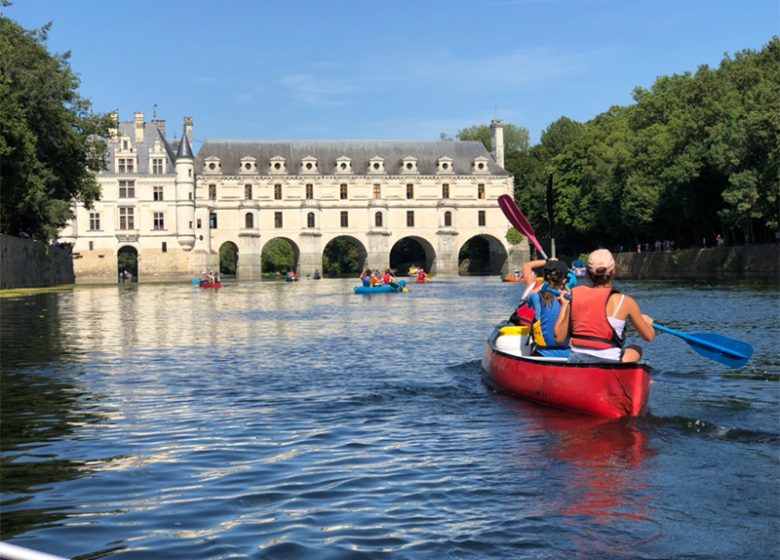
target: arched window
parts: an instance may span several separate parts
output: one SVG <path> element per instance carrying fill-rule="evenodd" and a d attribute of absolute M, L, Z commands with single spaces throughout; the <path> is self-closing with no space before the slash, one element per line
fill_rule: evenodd
<path fill-rule="evenodd" d="M 254 228 L 254 219 L 253 214 L 250 212 L 245 214 L 245 228 L 249 229 Z"/>
<path fill-rule="evenodd" d="M 383 217 L 381 212 L 376 212 L 375 215 L 375 226 L 378 227 L 383 227 Z"/>
<path fill-rule="evenodd" d="M 314 228 L 315 226 L 315 215 L 312 211 L 307 214 L 307 227 L 310 228 Z"/>
<path fill-rule="evenodd" d="M 452 225 L 452 215 L 450 211 L 446 211 L 444 215 L 444 226 L 447 227 L 451 227 Z"/>

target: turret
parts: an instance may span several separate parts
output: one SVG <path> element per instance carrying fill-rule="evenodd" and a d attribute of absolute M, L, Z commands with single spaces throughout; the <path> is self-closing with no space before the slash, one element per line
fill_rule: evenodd
<path fill-rule="evenodd" d="M 188 117 L 185 120 L 185 129 L 178 147 L 175 157 L 176 183 L 176 212 L 177 234 L 179 243 L 184 250 L 189 251 L 195 246 L 195 231 L 194 227 L 195 213 L 195 186 L 194 157 L 187 131 L 188 124 L 191 133 L 192 119 Z"/>

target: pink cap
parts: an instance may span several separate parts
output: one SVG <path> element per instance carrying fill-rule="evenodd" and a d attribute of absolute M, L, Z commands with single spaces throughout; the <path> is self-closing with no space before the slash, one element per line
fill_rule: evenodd
<path fill-rule="evenodd" d="M 594 273 L 610 273 L 615 271 L 615 261 L 610 251 L 606 249 L 598 249 L 590 254 L 587 261 L 587 266 L 590 271 Z"/>

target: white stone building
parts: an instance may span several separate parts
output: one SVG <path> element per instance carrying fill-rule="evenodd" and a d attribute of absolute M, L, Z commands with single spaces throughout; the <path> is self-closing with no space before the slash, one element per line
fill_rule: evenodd
<path fill-rule="evenodd" d="M 192 150 L 192 118 L 185 118 L 182 139 L 167 140 L 164 120 L 145 121 L 143 113 L 135 113 L 134 121 L 118 123 L 108 144 L 107 170 L 98 175 L 103 197 L 89 211 L 80 204 L 75 209 L 76 218 L 61 233 L 60 240 L 74 244 L 74 266 L 77 282 L 116 281 L 118 254 L 130 251 L 137 255 L 139 281 L 187 278 L 218 266 L 220 246 L 232 242 L 238 250 L 238 278 L 260 278 L 262 249 L 271 239 L 284 238 L 293 246 L 299 275 L 323 269 L 322 255 L 329 242 L 345 236 L 361 247 L 362 267 L 388 268 L 392 249 L 402 239 L 412 238 L 424 250 L 426 270 L 439 275 L 458 275 L 460 251 L 475 236 L 487 242 L 488 272 L 496 274 L 517 268 L 527 255 L 527 243 L 512 248 L 504 238 L 509 225 L 496 202 L 499 195 L 513 192 L 512 178 L 503 168 L 503 137 L 501 121 L 492 122 L 494 153 L 489 153 L 480 142 L 442 141 L 205 141 L 195 157 Z"/>

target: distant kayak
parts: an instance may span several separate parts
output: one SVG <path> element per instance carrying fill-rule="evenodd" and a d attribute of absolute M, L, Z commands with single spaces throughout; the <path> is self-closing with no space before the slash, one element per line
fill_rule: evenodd
<path fill-rule="evenodd" d="M 523 282 L 524 280 L 522 276 L 510 275 L 500 275 L 500 278 L 499 276 L 501 282 Z"/>

